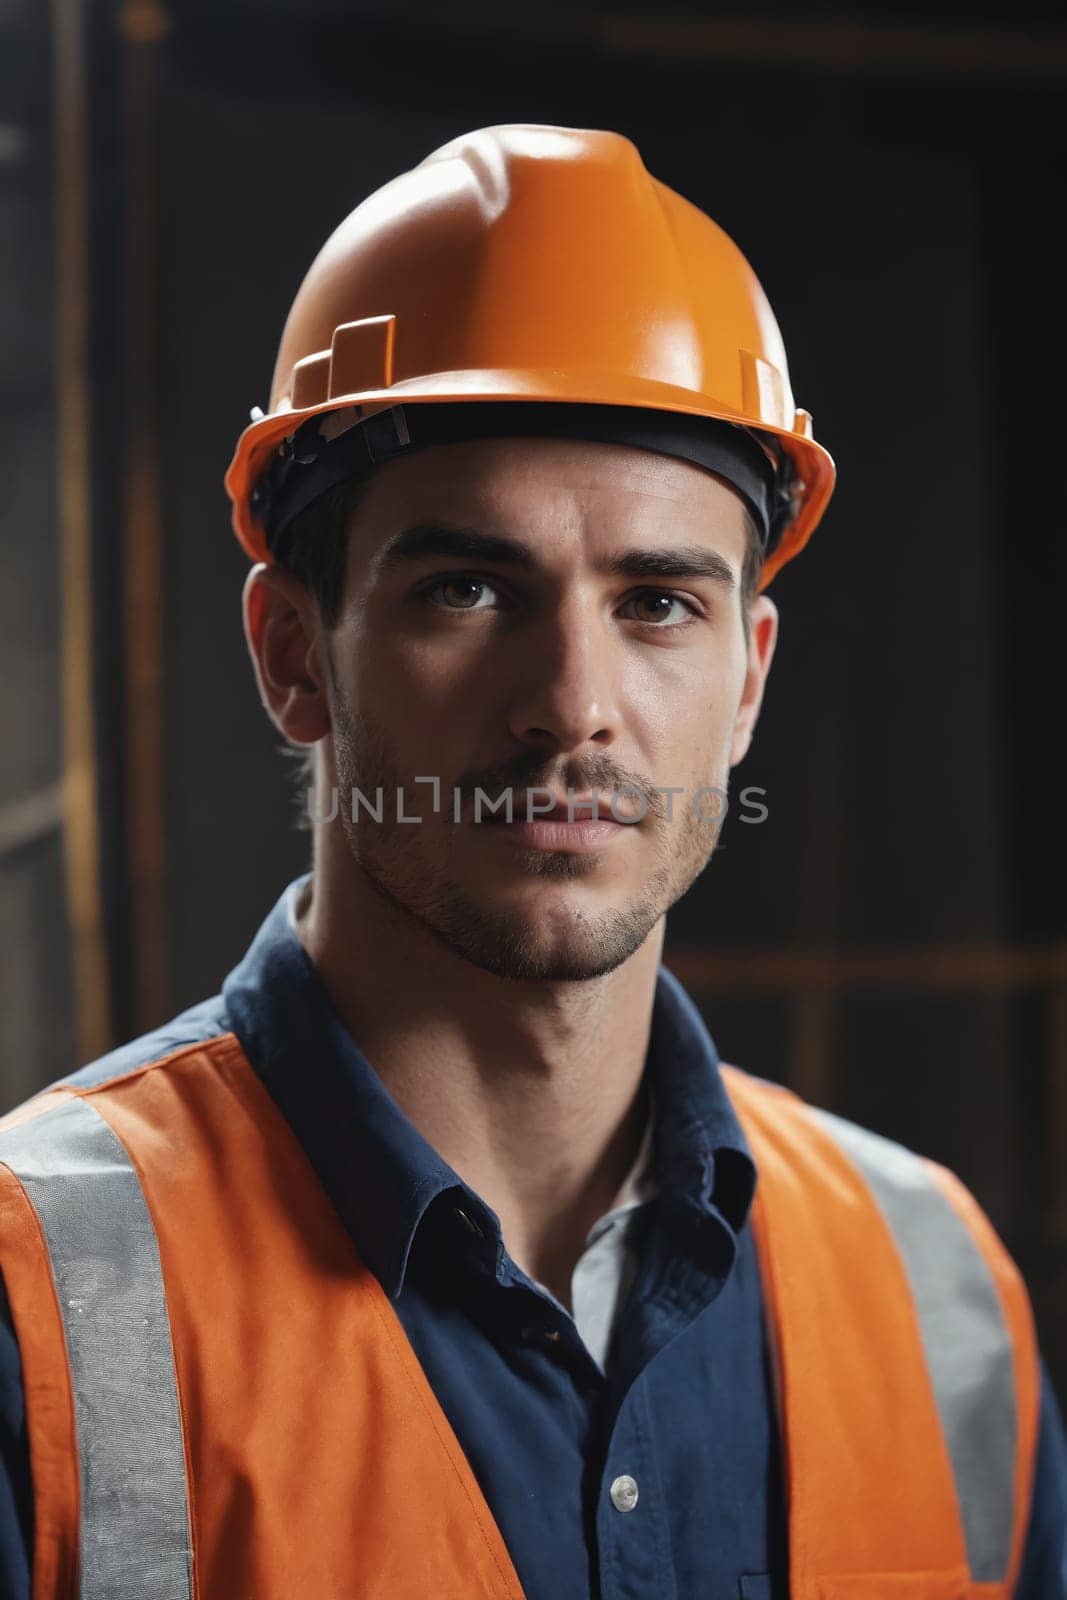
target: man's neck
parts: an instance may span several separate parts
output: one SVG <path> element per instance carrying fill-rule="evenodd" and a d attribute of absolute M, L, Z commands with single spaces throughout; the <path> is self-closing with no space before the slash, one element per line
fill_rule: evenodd
<path fill-rule="evenodd" d="M 602 978 L 570 983 L 512 981 L 484 971 L 454 953 L 353 875 L 325 877 L 318 873 L 309 903 L 298 911 L 297 929 L 343 1023 L 413 1125 L 498 1215 L 508 1251 L 520 1266 L 570 1306 L 570 1276 L 592 1224 L 609 1208 L 634 1161 L 650 1113 L 644 1070 L 663 933 L 662 921 L 631 959 Z"/>

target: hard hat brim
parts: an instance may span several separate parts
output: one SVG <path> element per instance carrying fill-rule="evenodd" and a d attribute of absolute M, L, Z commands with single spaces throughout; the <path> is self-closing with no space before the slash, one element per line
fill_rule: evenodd
<path fill-rule="evenodd" d="M 804 432 L 774 425 L 684 388 L 644 378 L 554 370 L 532 371 L 468 370 L 436 373 L 400 381 L 385 388 L 334 396 L 322 403 L 301 409 L 284 409 L 253 422 L 242 432 L 224 481 L 233 504 L 232 523 L 235 534 L 253 561 L 272 562 L 264 530 L 250 507 L 250 494 L 281 442 L 312 416 L 358 406 L 364 418 L 397 404 L 489 400 L 636 406 L 725 421 L 777 438 L 792 461 L 798 477 L 797 512 L 764 564 L 759 585 L 762 591 L 781 567 L 802 549 L 820 519 L 834 488 L 836 470 L 829 452 Z"/>

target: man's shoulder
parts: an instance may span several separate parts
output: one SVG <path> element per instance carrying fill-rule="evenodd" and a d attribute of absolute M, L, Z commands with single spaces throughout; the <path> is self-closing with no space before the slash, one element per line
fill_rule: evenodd
<path fill-rule="evenodd" d="M 809 1103 L 805 1108 L 813 1123 L 863 1175 L 883 1209 L 889 1209 L 899 1227 L 910 1219 L 913 1227 L 921 1228 L 931 1217 L 931 1203 L 936 1211 L 949 1210 L 970 1233 L 980 1232 L 984 1243 L 1004 1248 L 976 1195 L 952 1167 L 918 1147 L 882 1133 L 824 1107 Z"/>
<path fill-rule="evenodd" d="M 73 1071 L 55 1079 L 26 1100 L 6 1110 L 0 1121 L 0 1129 L 14 1120 L 19 1120 L 39 1102 L 58 1097 L 56 1091 L 80 1093 L 96 1089 L 143 1069 L 178 1057 L 184 1052 L 211 1045 L 230 1036 L 231 1027 L 222 996 L 216 995 L 189 1008 L 151 1030 L 127 1042 Z"/>
<path fill-rule="evenodd" d="M 905 1174 L 914 1170 L 919 1163 L 926 1164 L 931 1159 L 917 1149 L 804 1097 L 788 1085 L 765 1077 L 732 1063 L 720 1062 L 720 1070 L 731 1096 L 745 1104 L 760 1105 L 772 1121 L 782 1122 L 786 1118 L 795 1131 L 810 1130 L 813 1138 L 829 1136 L 835 1143 L 852 1153 L 863 1154 L 878 1167 Z"/>
<path fill-rule="evenodd" d="M 725 1062 L 721 1066 L 729 1088 L 740 1104 L 759 1104 L 767 1124 L 777 1127 L 784 1143 L 795 1152 L 803 1148 L 811 1158 L 832 1150 L 863 1178 L 883 1209 L 889 1207 L 898 1225 L 908 1219 L 920 1227 L 932 1209 L 939 1211 L 947 1205 L 973 1233 L 977 1227 L 986 1239 L 992 1226 L 975 1194 L 954 1169 L 916 1145 L 900 1140 L 799 1095 L 792 1088 Z M 850 1204 L 847 1194 L 834 1180 L 833 1172 L 822 1163 L 829 1192 L 840 1193 L 842 1204 Z"/>
<path fill-rule="evenodd" d="M 804 1097 L 788 1085 L 765 1077 L 732 1063 L 722 1062 L 719 1067 L 728 1083 L 743 1092 L 759 1096 L 780 1114 L 788 1106 L 797 1117 L 839 1140 L 864 1148 L 873 1156 L 887 1162 L 898 1159 L 907 1167 L 916 1162 L 927 1162 L 934 1159 L 916 1148 Z"/>

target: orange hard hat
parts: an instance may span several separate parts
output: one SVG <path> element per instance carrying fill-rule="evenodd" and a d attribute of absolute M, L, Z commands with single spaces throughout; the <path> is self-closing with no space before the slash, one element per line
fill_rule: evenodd
<path fill-rule="evenodd" d="M 331 235 L 312 264 L 289 312 L 275 366 L 269 408 L 243 430 L 226 476 L 236 535 L 253 559 L 271 560 L 255 490 L 306 419 L 344 410 L 348 426 L 394 407 L 440 402 L 546 402 L 634 408 L 731 423 L 761 442 L 788 481 L 788 515 L 761 572 L 761 588 L 806 542 L 824 512 L 836 478 L 832 457 L 813 437 L 811 416 L 794 406 L 781 334 L 760 284 L 738 247 L 708 216 L 648 173 L 634 144 L 617 133 L 535 125 L 502 125 L 459 136 L 369 196 Z"/>

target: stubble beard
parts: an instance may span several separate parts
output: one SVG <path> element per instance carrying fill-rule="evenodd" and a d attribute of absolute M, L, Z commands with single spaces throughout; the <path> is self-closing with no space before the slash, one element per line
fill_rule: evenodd
<path fill-rule="evenodd" d="M 697 818 L 687 802 L 683 819 L 671 826 L 651 817 L 646 825 L 657 830 L 658 865 L 630 904 L 593 915 L 572 907 L 550 922 L 477 898 L 452 876 L 450 836 L 475 823 L 452 824 L 446 801 L 444 817 L 430 814 L 428 785 L 413 791 L 411 777 L 401 774 L 387 731 L 362 714 L 354 718 L 337 695 L 334 705 L 334 748 L 338 793 L 337 818 L 343 825 L 348 852 L 365 882 L 383 901 L 460 958 L 505 980 L 556 982 L 586 981 L 611 973 L 637 952 L 664 914 L 692 884 L 710 861 L 721 831 L 722 818 Z M 598 856 L 554 851 L 525 851 L 525 868 L 543 878 L 559 881 L 578 880 L 596 870 Z M 382 788 L 382 821 L 352 819 L 352 793 L 357 790 L 370 799 Z M 425 796 L 422 823 L 404 824 L 396 821 L 396 794 Z M 441 850 L 426 849 L 426 841 L 441 842 Z"/>

